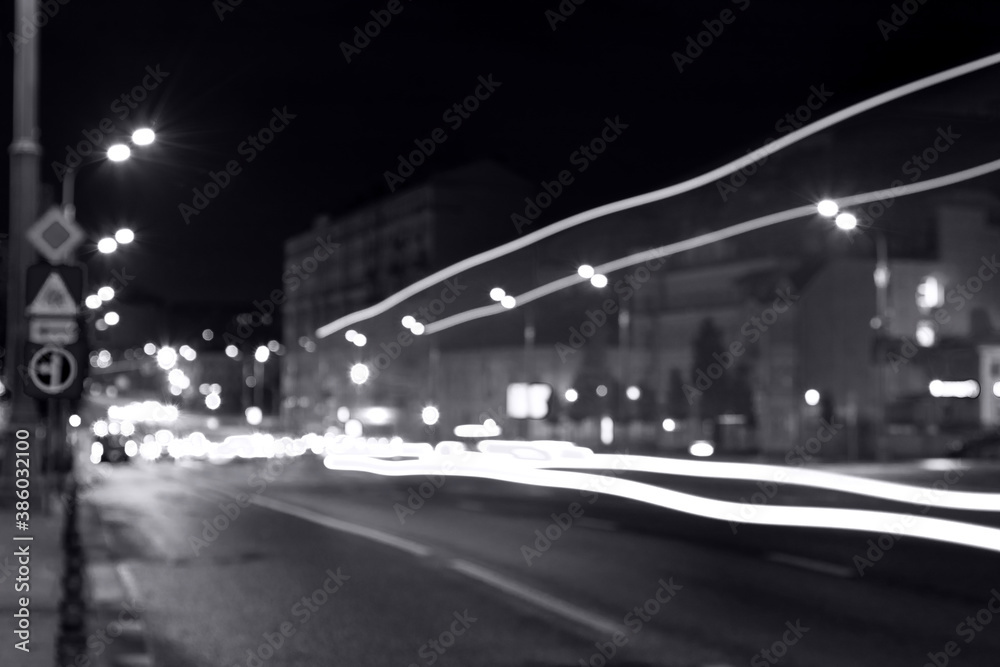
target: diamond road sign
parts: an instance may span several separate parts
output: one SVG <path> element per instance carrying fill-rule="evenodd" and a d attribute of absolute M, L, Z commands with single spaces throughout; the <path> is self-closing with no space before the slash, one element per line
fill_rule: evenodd
<path fill-rule="evenodd" d="M 83 242 L 85 235 L 81 227 L 74 222 L 67 219 L 58 207 L 53 206 L 34 223 L 27 231 L 27 239 L 40 254 L 51 262 L 57 264 L 65 262 L 79 246 Z"/>

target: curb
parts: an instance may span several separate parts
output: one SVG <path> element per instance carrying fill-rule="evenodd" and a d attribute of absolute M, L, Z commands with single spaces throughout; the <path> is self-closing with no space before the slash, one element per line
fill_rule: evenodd
<path fill-rule="evenodd" d="M 73 667 L 151 667 L 155 664 L 149 646 L 144 618 L 145 607 L 138 595 L 138 589 L 125 566 L 117 560 L 112 548 L 109 531 L 101 519 L 98 508 L 82 500 L 79 507 L 81 539 L 87 559 L 85 570 L 85 593 L 88 612 L 86 649 L 76 661 Z"/>

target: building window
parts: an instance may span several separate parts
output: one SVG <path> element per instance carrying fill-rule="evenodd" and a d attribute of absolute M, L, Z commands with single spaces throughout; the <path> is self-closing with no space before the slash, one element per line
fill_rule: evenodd
<path fill-rule="evenodd" d="M 944 291 L 936 277 L 932 276 L 926 276 L 917 287 L 916 296 L 916 303 L 921 309 L 928 310 L 940 307 L 944 302 Z"/>

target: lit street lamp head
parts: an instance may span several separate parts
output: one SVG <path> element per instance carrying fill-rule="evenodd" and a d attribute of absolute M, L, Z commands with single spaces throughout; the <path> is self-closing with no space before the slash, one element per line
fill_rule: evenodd
<path fill-rule="evenodd" d="M 857 226 L 857 219 L 853 214 L 847 213 L 841 213 L 835 217 L 835 223 L 838 228 L 847 231 L 854 230 Z"/>
<path fill-rule="evenodd" d="M 360 385 L 365 383 L 368 379 L 370 375 L 370 370 L 364 363 L 356 363 L 350 370 L 350 378 L 355 384 Z"/>
<path fill-rule="evenodd" d="M 436 425 L 439 420 L 440 416 L 439 410 L 433 406 L 427 406 L 422 409 L 421 416 L 425 425 L 430 426 Z"/>
<path fill-rule="evenodd" d="M 98 242 L 97 247 L 98 251 L 104 254 L 114 253 L 118 246 L 118 244 L 116 240 L 110 237 L 105 237 Z"/>
<path fill-rule="evenodd" d="M 114 238 L 117 243 L 123 245 L 131 243 L 135 239 L 133 231 L 127 228 L 124 228 L 117 231 Z"/>
<path fill-rule="evenodd" d="M 126 144 L 115 144 L 108 149 L 107 154 L 108 159 L 114 162 L 121 162 L 127 160 L 131 154 L 131 150 Z"/>
<path fill-rule="evenodd" d="M 141 128 L 134 131 L 132 135 L 132 142 L 139 146 L 149 145 L 155 141 L 155 134 L 153 130 L 148 128 Z"/>
<path fill-rule="evenodd" d="M 824 217 L 833 217 L 838 213 L 839 207 L 837 203 L 832 200 L 824 199 L 817 204 L 817 212 Z"/>

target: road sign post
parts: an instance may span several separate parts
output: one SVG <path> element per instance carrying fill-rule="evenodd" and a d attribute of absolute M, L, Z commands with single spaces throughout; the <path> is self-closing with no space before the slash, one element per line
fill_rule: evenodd
<path fill-rule="evenodd" d="M 47 515 L 52 507 L 49 495 L 60 487 L 61 472 L 57 467 L 67 448 L 65 421 L 67 399 L 81 396 L 88 352 L 86 340 L 81 336 L 82 323 L 80 315 L 84 286 L 84 270 L 78 266 L 59 263 L 69 259 L 83 235 L 75 232 L 73 226 L 64 227 L 65 220 L 57 209 L 51 209 L 29 230 L 28 239 L 44 257 L 55 263 L 41 262 L 28 267 L 25 283 L 25 315 L 27 319 L 27 339 L 24 345 L 24 363 L 19 373 L 25 395 L 44 400 L 46 422 L 40 469 L 41 507 Z"/>

